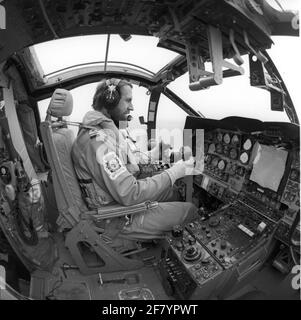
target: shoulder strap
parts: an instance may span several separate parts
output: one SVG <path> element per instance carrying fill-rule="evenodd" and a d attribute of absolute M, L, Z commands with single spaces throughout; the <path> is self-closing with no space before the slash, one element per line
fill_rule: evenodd
<path fill-rule="evenodd" d="M 84 123 L 70 121 L 64 120 L 59 120 L 61 121 L 56 121 L 56 122 L 59 126 L 61 125 L 66 126 L 64 125 L 69 125 L 79 127 L 79 130 L 83 129 L 92 130 L 99 129 L 99 127 L 87 125 L 83 124 Z"/>

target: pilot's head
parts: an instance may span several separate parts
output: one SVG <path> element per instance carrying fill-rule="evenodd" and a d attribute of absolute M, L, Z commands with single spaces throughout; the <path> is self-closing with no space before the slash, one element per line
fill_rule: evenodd
<path fill-rule="evenodd" d="M 132 84 L 125 80 L 112 78 L 110 79 L 102 80 L 98 85 L 95 92 L 93 99 L 93 108 L 98 111 L 101 111 L 110 116 L 115 123 L 117 123 L 120 121 L 127 121 L 131 111 L 133 110 L 132 97 Z"/>

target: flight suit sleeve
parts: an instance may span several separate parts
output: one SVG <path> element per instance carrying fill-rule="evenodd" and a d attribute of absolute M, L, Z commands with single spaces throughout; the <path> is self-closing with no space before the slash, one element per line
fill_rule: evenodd
<path fill-rule="evenodd" d="M 96 158 L 100 172 L 100 174 L 106 187 L 114 200 L 123 205 L 127 206 L 141 203 L 148 200 L 155 201 L 159 199 L 161 194 L 171 187 L 172 183 L 168 173 L 164 172 L 153 177 L 149 177 L 145 179 L 137 180 L 127 169 L 125 165 L 115 152 L 102 145 L 96 151 Z"/>

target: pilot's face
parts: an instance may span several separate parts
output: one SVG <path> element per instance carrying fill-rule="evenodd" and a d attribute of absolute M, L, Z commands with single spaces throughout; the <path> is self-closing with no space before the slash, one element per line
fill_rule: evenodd
<path fill-rule="evenodd" d="M 116 122 L 123 121 L 127 121 L 127 119 L 130 114 L 130 112 L 134 110 L 133 108 L 132 99 L 132 88 L 127 85 L 120 88 L 121 98 L 117 106 L 110 112 L 111 114 L 112 119 Z"/>

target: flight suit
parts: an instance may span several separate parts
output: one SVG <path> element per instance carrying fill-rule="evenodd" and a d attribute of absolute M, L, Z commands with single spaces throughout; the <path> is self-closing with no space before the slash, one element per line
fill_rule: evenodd
<path fill-rule="evenodd" d="M 181 224 L 192 218 L 196 213 L 196 208 L 192 203 L 176 202 L 167 202 L 173 196 L 172 181 L 170 175 L 165 171 L 160 174 L 144 179 L 138 180 L 134 177 L 139 173 L 139 168 L 135 156 L 131 151 L 123 136 L 119 131 L 112 120 L 108 118 L 98 111 L 89 111 L 84 118 L 83 123 L 96 129 L 90 129 L 82 128 L 79 132 L 78 136 L 73 145 L 71 156 L 74 164 L 74 168 L 81 186 L 84 190 L 84 196 L 87 204 L 90 209 L 94 209 L 111 204 L 118 203 L 124 206 L 128 206 L 141 203 L 148 200 L 160 202 L 157 208 L 147 210 L 140 214 L 133 215 L 131 223 L 127 225 L 121 230 L 121 234 L 126 235 L 131 238 L 138 239 L 151 239 L 163 237 L 165 231 L 170 231 L 174 225 Z"/>

